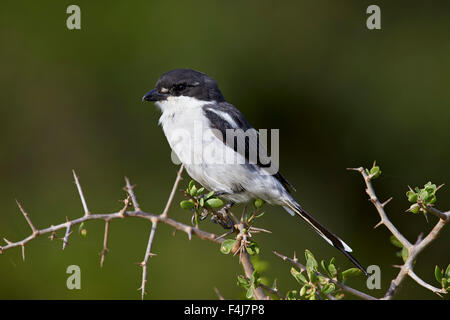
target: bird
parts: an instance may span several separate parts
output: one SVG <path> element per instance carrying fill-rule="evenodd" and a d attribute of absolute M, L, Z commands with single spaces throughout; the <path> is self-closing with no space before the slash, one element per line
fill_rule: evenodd
<path fill-rule="evenodd" d="M 258 131 L 252 127 L 242 113 L 234 106 L 225 100 L 216 80 L 202 72 L 185 68 L 170 70 L 161 75 L 152 89 L 143 96 L 142 101 L 154 102 L 161 111 L 160 124 L 172 150 L 184 166 L 188 174 L 205 188 L 231 204 L 238 203 L 247 203 L 260 198 L 269 204 L 282 206 L 289 214 L 299 216 L 308 224 L 326 241 L 342 253 L 358 268 L 367 275 L 366 269 L 351 255 L 352 249 L 341 239 L 325 227 L 302 207 L 292 196 L 295 187 L 278 171 L 274 172 L 273 167 L 262 154 L 266 154 Z M 256 162 L 253 154 L 257 153 Z"/>

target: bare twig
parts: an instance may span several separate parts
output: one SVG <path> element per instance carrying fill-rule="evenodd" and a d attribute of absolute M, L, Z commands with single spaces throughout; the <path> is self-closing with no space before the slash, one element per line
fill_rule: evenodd
<path fill-rule="evenodd" d="M 78 177 L 76 174 L 75 170 L 72 170 L 75 181 L 75 183 L 77 187 L 80 197 L 84 210 L 86 216 L 88 216 L 90 213 L 88 209 L 86 201 L 80 184 L 79 181 Z"/>
<path fill-rule="evenodd" d="M 27 222 L 32 230 L 32 233 L 35 235 L 37 235 L 39 232 L 35 227 L 31 221 L 28 215 L 25 211 L 22 206 L 16 198 L 16 202 L 20 210 L 24 216 Z"/>
<path fill-rule="evenodd" d="M 125 177 L 126 187 L 125 185 L 124 189 L 128 194 L 131 198 L 133 206 L 136 212 L 141 210 L 138 202 L 133 190 L 134 190 L 135 185 L 132 185 L 127 177 Z"/>
<path fill-rule="evenodd" d="M 184 167 L 183 163 L 179 168 L 176 179 L 173 186 L 164 210 L 162 214 L 161 213 L 162 217 L 166 217 L 168 216 L 168 212 L 174 198 L 178 185 L 182 178 L 181 175 L 183 171 Z"/>
<path fill-rule="evenodd" d="M 101 269 L 103 267 L 106 253 L 109 251 L 108 246 L 108 240 L 109 232 L 110 220 L 106 220 L 105 223 L 105 229 L 104 236 L 103 249 L 101 253 L 101 258 L 100 265 Z"/>
<path fill-rule="evenodd" d="M 225 300 L 221 293 L 220 292 L 215 286 L 214 289 L 214 290 L 220 301 L 221 300 Z"/>
<path fill-rule="evenodd" d="M 441 288 L 441 289 L 435 287 L 429 284 L 424 281 L 414 273 L 412 269 L 409 269 L 408 273 L 410 277 L 420 285 L 429 290 L 433 292 L 439 296 L 442 297 L 441 294 L 446 294 L 447 292 L 446 290 Z"/>
<path fill-rule="evenodd" d="M 144 259 L 140 264 L 143 269 L 141 287 L 137 290 L 141 290 L 141 295 L 142 301 L 144 298 L 145 293 L 146 295 L 145 288 L 147 281 L 147 268 L 149 257 L 156 255 L 152 253 L 151 254 L 151 250 L 154 238 L 156 232 L 157 224 L 158 223 L 156 219 L 152 219 L 152 226 L 150 234 Z"/>
<path fill-rule="evenodd" d="M 404 247 L 409 248 L 411 247 L 411 243 L 402 235 L 390 221 L 387 216 L 385 212 L 384 207 L 391 199 L 389 199 L 383 204 L 379 201 L 371 183 L 371 176 L 366 173 L 363 167 L 357 168 L 348 168 L 348 170 L 352 170 L 360 172 L 366 184 L 366 193 L 369 195 L 369 199 L 373 204 L 376 208 L 380 216 L 381 220 L 377 226 L 383 223 L 395 237 L 401 242 Z"/>
<path fill-rule="evenodd" d="M 414 245 L 409 242 L 395 227 L 388 218 L 384 210 L 384 207 L 390 199 L 382 204 L 379 201 L 372 185 L 372 176 L 366 173 L 363 167 L 352 168 L 348 169 L 360 172 L 366 185 L 366 191 L 370 198 L 369 200 L 374 204 L 381 218 L 380 222 L 376 227 L 381 224 L 384 224 L 389 230 L 402 244 L 408 251 L 408 256 L 404 264 L 400 266 L 400 270 L 396 278 L 392 280 L 390 286 L 385 295 L 382 299 L 389 300 L 393 298 L 401 284 L 408 275 L 419 284 L 437 294 L 446 293 L 445 290 L 438 289 L 428 284 L 418 277 L 413 271 L 414 263 L 418 255 L 435 240 L 436 240 L 443 228 L 450 220 L 450 212 L 442 212 L 431 206 L 423 204 L 421 205 L 429 212 L 430 212 L 439 218 L 438 222 L 425 238 L 422 239 L 422 235 L 421 234 Z"/>

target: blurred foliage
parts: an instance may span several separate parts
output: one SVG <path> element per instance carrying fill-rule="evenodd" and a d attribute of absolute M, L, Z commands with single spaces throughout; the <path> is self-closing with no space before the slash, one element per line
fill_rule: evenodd
<path fill-rule="evenodd" d="M 0 15 L 0 102 L 1 107 L 0 198 L 2 204 L 0 235 L 14 241 L 28 234 L 28 227 L 15 204 L 14 198 L 19 199 L 37 226 L 42 227 L 82 215 L 82 207 L 72 180 L 71 169 L 77 169 L 91 212 L 106 212 L 120 209 L 125 174 L 137 185 L 136 191 L 143 209 L 154 212 L 162 210 L 176 174 L 176 167 L 171 163 L 169 147 L 157 122 L 159 113 L 153 105 L 141 103 L 141 96 L 152 87 L 162 72 L 179 67 L 190 67 L 202 71 L 217 79 L 226 99 L 240 108 L 255 128 L 280 128 L 280 169 L 297 188 L 296 199 L 319 220 L 349 243 L 362 263 L 381 265 L 383 292 L 397 272 L 392 266 L 393 249 L 389 242 L 387 230 L 371 228 L 378 220 L 376 211 L 366 199 L 361 182 L 344 168 L 366 165 L 376 159 L 383 163 L 383 175 L 375 181 L 380 198 L 395 197 L 386 209 L 393 222 L 410 240 L 433 226 L 417 216 L 406 216 L 403 186 L 421 184 L 424 180 L 450 182 L 450 131 L 448 127 L 450 116 L 450 41 L 450 10 L 448 2 L 377 1 L 381 8 L 382 30 L 370 31 L 365 28 L 367 1 L 178 1 L 24 1 L 3 0 Z M 102 249 L 103 223 L 86 223 L 87 237 L 72 235 L 70 245 L 62 253 L 60 242 L 38 239 L 27 246 L 27 259 L 22 263 L 20 250 L 12 250 L 0 256 L 0 298 L 137 299 L 141 270 L 136 264 L 144 255 L 151 224 L 131 219 L 110 224 L 110 250 L 103 269 L 99 268 L 99 253 Z M 217 287 L 226 298 L 241 297 L 241 290 L 232 279 L 242 272 L 236 258 L 220 254 L 214 244 L 194 238 L 190 243 L 182 233 L 174 235 L 168 226 L 160 226 L 156 235 L 154 250 L 158 255 L 150 260 L 147 299 L 216 298 L 213 287 Z M 299 219 L 294 220 L 280 208 L 268 207 L 259 224 L 274 233 L 257 235 L 261 257 L 271 265 L 264 275 L 278 280 L 280 290 L 284 292 L 289 288 L 290 277 L 285 264 L 270 251 L 300 252 L 307 248 L 323 256 L 333 256 L 336 252 Z M 425 251 L 415 269 L 428 282 L 435 281 L 430 268 L 448 263 L 450 236 L 446 231 L 437 245 Z M 66 30 L 66 6 L 76 3 L 82 8 L 82 30 Z M 82 290 L 69 291 L 66 287 L 66 267 L 72 264 L 80 265 L 82 274 Z M 407 281 L 398 297 L 434 299 L 434 294 Z M 188 224 L 191 216 L 175 205 L 169 215 Z M 450 201 L 443 188 L 440 209 L 450 208 Z M 205 224 L 205 228 L 218 233 L 222 230 L 217 225 Z M 343 256 L 337 256 L 340 265 L 349 264 Z"/>

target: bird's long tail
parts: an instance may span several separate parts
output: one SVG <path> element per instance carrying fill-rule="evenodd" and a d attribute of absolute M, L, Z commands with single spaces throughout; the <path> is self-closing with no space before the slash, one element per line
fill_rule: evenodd
<path fill-rule="evenodd" d="M 304 220 L 323 238 L 331 245 L 333 246 L 341 252 L 357 267 L 367 276 L 367 272 L 365 269 L 350 253 L 352 250 L 347 244 L 334 234 L 323 226 L 313 217 L 307 212 L 297 203 L 293 200 L 286 202 L 284 209 L 292 215 L 297 214 Z"/>

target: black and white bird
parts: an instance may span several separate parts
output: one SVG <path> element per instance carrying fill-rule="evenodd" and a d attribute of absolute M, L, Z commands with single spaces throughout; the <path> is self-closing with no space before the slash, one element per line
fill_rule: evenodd
<path fill-rule="evenodd" d="M 323 226 L 294 200 L 291 194 L 292 185 L 278 172 L 268 172 L 267 165 L 263 165 L 260 161 L 250 161 L 249 156 L 252 150 L 260 151 L 263 147 L 259 141 L 257 131 L 253 129 L 240 111 L 231 104 L 227 102 L 219 89 L 216 80 L 203 73 L 189 69 L 175 69 L 164 74 L 157 80 L 155 88 L 143 95 L 143 101 L 152 101 L 161 109 L 162 113 L 159 122 L 173 151 L 185 167 L 189 175 L 207 189 L 224 199 L 234 203 L 245 203 L 255 199 L 261 199 L 272 205 L 280 205 L 292 215 L 296 214 L 306 221 L 320 236 L 341 252 L 362 271 L 367 274 L 364 268 L 350 253 L 352 249 L 342 240 Z M 244 132 L 253 132 L 245 140 L 245 151 L 238 147 L 235 139 L 226 139 L 229 130 L 240 130 Z M 224 161 L 224 159 L 234 159 L 235 162 Z"/>

